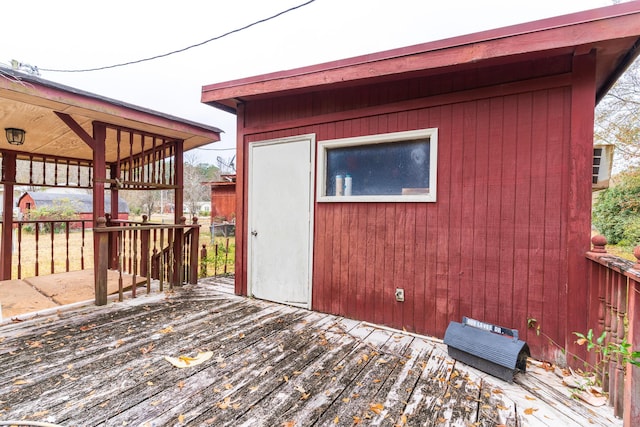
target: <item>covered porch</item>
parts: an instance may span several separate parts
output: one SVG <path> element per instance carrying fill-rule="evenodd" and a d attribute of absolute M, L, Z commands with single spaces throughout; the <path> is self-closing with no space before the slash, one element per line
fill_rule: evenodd
<path fill-rule="evenodd" d="M 143 278 L 149 283 L 153 277 L 170 286 L 185 283 L 194 283 L 197 279 L 198 224 L 196 218 L 188 224 L 183 214 L 183 155 L 185 151 L 220 140 L 220 129 L 171 116 L 55 83 L 30 75 L 2 68 L 0 78 L 0 128 L 17 130 L 7 132 L 7 140 L 0 143 L 2 199 L 2 229 L 0 251 L 0 280 L 21 279 L 25 253 L 22 247 L 24 221 L 15 210 L 15 191 L 20 188 L 63 188 L 90 192 L 93 199 L 93 219 L 86 221 L 28 221 L 36 236 L 35 257 L 35 276 L 54 273 L 54 250 L 63 247 L 67 273 L 74 269 L 92 271 L 96 304 L 106 304 L 108 270 L 117 271 L 120 290 L 128 286 L 126 273 L 131 275 L 131 283 Z M 172 224 L 155 224 L 144 219 L 139 222 L 119 220 L 118 197 L 121 190 L 150 191 L 162 190 L 172 194 L 176 206 Z M 57 242 L 53 237 L 39 239 L 38 232 L 44 228 L 63 230 Z M 81 230 L 81 242 L 70 242 L 70 229 Z M 50 264 L 37 259 L 50 246 L 51 252 Z M 10 141 L 8 132 L 22 134 L 23 139 Z M 80 267 L 70 267 L 70 258 L 80 258 Z M 18 250 L 18 260 L 11 254 Z"/>

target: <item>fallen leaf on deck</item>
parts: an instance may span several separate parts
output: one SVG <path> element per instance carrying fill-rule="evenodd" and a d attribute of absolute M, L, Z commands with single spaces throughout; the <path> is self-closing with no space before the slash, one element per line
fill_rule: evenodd
<path fill-rule="evenodd" d="M 13 382 L 14 385 L 21 385 L 29 383 L 25 380 L 19 379 Z"/>
<path fill-rule="evenodd" d="M 184 368 L 198 365 L 208 360 L 213 356 L 213 352 L 208 351 L 198 353 L 196 357 L 191 357 L 182 355 L 178 357 L 166 356 L 163 358 L 176 367 L 180 368 Z"/>
<path fill-rule="evenodd" d="M 339 425 L 339 418 L 337 415 L 334 419 L 333 423 L 337 425 L 338 423 Z"/>
<path fill-rule="evenodd" d="M 600 391 L 593 387 L 590 387 L 589 390 L 575 390 L 574 392 L 577 397 L 589 404 L 596 407 L 605 405 L 608 401 L 607 397 L 603 395 Z"/>
<path fill-rule="evenodd" d="M 526 395 L 525 394 L 525 399 L 532 401 L 538 400 L 536 398 Z"/>
<path fill-rule="evenodd" d="M 139 349 L 142 354 L 146 354 L 152 351 L 154 347 L 154 344 L 152 343 L 151 342 L 148 346 L 144 347 L 143 347 Z"/>
<path fill-rule="evenodd" d="M 361 422 L 361 418 L 357 416 L 354 416 L 353 419 L 353 424 L 359 424 Z"/>
<path fill-rule="evenodd" d="M 184 415 L 182 414 L 181 413 L 178 417 L 178 422 L 180 423 L 184 423 L 185 419 Z"/>
<path fill-rule="evenodd" d="M 291 427 L 295 426 L 295 421 L 287 421 L 282 423 L 282 427 Z"/>
<path fill-rule="evenodd" d="M 42 343 L 39 341 L 27 341 L 26 343 L 29 348 L 42 348 Z"/>
<path fill-rule="evenodd" d="M 92 324 L 88 325 L 84 325 L 79 328 L 81 332 L 82 331 L 86 331 L 94 328 L 95 326 L 96 328 L 96 324 Z"/>
<path fill-rule="evenodd" d="M 524 411 L 525 414 L 527 415 L 531 415 L 536 411 L 539 409 L 535 408 L 526 408 Z"/>
<path fill-rule="evenodd" d="M 171 333 L 174 332 L 172 326 L 167 326 L 167 327 L 159 331 L 160 333 L 165 334 Z"/>
<path fill-rule="evenodd" d="M 228 409 L 231 403 L 230 398 L 231 397 L 226 397 L 225 399 L 217 404 L 218 408 L 223 409 L 223 410 Z"/>
<path fill-rule="evenodd" d="M 41 336 L 44 337 L 45 337 L 49 335 L 55 334 L 56 333 L 52 331 L 48 331 L 46 332 Z M 1 343 L 1 339 L 0 341 Z"/>
<path fill-rule="evenodd" d="M 374 404 L 370 404 L 370 410 L 377 414 L 380 414 L 384 408 L 384 407 L 382 404 L 378 403 Z"/>
<path fill-rule="evenodd" d="M 267 366 L 259 375 L 259 376 L 263 376 L 267 374 L 267 373 L 273 369 L 273 367 L 271 366 Z"/>

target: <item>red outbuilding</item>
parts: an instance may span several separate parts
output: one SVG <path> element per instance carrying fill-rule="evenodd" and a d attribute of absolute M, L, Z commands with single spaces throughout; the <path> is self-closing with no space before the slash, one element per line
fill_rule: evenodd
<path fill-rule="evenodd" d="M 519 330 L 535 356 L 551 360 L 561 357 L 560 346 L 576 352 L 574 332 L 586 332 L 598 319 L 589 311 L 588 266 L 585 254 L 590 249 L 594 107 L 637 55 L 640 44 L 640 2 L 627 3 L 313 66 L 203 86 L 202 102 L 238 115 L 237 166 L 237 222 L 236 292 L 441 337 L 450 322 L 465 316 Z M 546 338 L 526 327 L 533 318 Z"/>
<path fill-rule="evenodd" d="M 235 174 L 223 174 L 220 180 L 208 184 L 211 186 L 211 209 L 210 214 L 212 223 L 216 222 L 235 221 L 236 213 L 236 178 Z"/>

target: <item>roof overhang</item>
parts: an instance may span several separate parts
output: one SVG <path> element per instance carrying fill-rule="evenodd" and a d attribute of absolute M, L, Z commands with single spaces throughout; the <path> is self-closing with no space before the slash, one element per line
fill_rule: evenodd
<path fill-rule="evenodd" d="M 184 140 L 184 151 L 220 140 L 220 129 L 154 111 L 80 90 L 6 68 L 0 68 L 0 146 L 3 151 L 18 151 L 21 155 L 30 154 L 85 160 L 93 160 L 93 150 L 61 119 L 61 115 L 72 119 L 89 135 L 93 135 L 93 122 L 104 123 L 115 129 L 129 129 L 168 140 Z M 24 145 L 16 147 L 8 144 L 4 136 L 4 130 L 7 126 L 26 130 L 26 139 Z M 107 132 L 106 157 L 108 162 L 116 159 L 117 155 L 116 151 L 115 132 Z M 133 155 L 139 154 L 141 147 L 134 147 Z"/>
<path fill-rule="evenodd" d="M 598 101 L 602 98 L 614 83 L 640 52 L 640 0 L 621 4 L 442 40 L 290 70 L 277 72 L 204 86 L 202 90 L 201 102 L 235 114 L 238 104 L 256 99 L 402 79 L 407 76 L 430 75 L 468 68 L 475 68 L 520 62 L 548 56 L 571 55 L 594 51 L 596 55 L 596 82 Z"/>

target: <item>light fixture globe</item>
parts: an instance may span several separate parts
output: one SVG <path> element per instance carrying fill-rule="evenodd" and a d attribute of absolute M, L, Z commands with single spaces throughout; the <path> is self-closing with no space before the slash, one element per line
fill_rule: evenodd
<path fill-rule="evenodd" d="M 14 128 L 5 128 L 6 136 L 8 142 L 12 145 L 20 145 L 24 144 L 25 136 L 26 132 L 22 129 Z"/>

